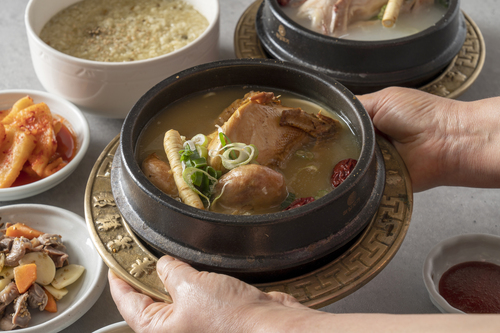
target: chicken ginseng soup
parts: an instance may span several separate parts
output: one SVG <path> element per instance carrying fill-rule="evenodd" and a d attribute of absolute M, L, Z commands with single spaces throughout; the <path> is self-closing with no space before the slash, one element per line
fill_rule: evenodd
<path fill-rule="evenodd" d="M 263 214 L 294 208 L 315 200 L 332 191 L 353 169 L 360 154 L 360 144 L 346 122 L 336 113 L 299 96 L 283 91 L 234 87 L 215 90 L 185 98 L 167 107 L 148 123 L 138 141 L 138 157 L 144 172 L 154 185 L 177 200 L 198 208 L 226 214 Z"/>
<path fill-rule="evenodd" d="M 448 6 L 448 0 L 401 0 L 395 12 L 388 13 L 389 5 L 387 0 L 354 0 L 350 1 L 336 0 L 279 0 L 283 10 L 291 19 L 306 28 L 319 33 L 335 37 L 353 40 L 369 41 L 386 40 L 404 37 L 420 32 L 437 23 L 446 13 Z M 390 23 L 383 23 L 390 16 Z"/>

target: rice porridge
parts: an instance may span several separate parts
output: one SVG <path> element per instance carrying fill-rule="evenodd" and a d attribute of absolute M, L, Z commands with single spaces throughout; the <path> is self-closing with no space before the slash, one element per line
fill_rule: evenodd
<path fill-rule="evenodd" d="M 208 20 L 190 5 L 181 0 L 83 0 L 63 10 L 57 14 L 45 25 L 40 34 L 40 38 L 50 46 L 63 53 L 88 60 L 110 62 L 124 62 L 148 59 L 169 53 L 185 46 L 193 41 L 208 28 Z"/>

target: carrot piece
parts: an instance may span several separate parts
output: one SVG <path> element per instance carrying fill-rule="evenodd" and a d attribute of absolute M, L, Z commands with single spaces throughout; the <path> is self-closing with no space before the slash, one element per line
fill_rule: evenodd
<path fill-rule="evenodd" d="M 44 233 L 40 231 L 30 227 L 22 223 L 16 223 L 6 229 L 6 236 L 13 237 L 22 237 L 20 236 L 27 238 L 31 240 L 32 239 L 40 236 L 44 234 Z"/>
<path fill-rule="evenodd" d="M 54 313 L 57 312 L 57 304 L 55 299 L 53 295 L 44 288 L 43 289 L 48 298 L 48 300 L 44 310 L 48 312 Z"/>
<path fill-rule="evenodd" d="M 14 279 L 19 292 L 21 294 L 27 291 L 36 280 L 37 276 L 37 268 L 36 264 L 32 263 L 26 265 L 18 266 L 14 268 Z"/>

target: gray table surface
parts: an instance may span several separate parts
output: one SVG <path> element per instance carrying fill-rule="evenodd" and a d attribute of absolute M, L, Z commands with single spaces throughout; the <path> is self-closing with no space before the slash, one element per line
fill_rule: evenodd
<path fill-rule="evenodd" d="M 470 233 L 487 233 L 500 235 L 500 190 L 453 187 L 441 187 L 415 194 L 413 214 L 407 235 L 399 251 L 386 268 L 364 287 L 345 298 L 320 310 L 338 313 L 437 313 L 438 311 L 429 300 L 422 278 L 422 264 L 430 248 L 443 239 L 456 235 Z M 0 0 L 0 90 L 15 89 L 45 90 L 36 77 L 30 58 L 24 24 L 24 13 L 28 0 Z M 69 179 L 46 193 L 22 200 L 7 202 L 0 202 L 0 206 L 23 203 L 34 203 L 58 206 L 84 216 L 84 191 L 91 170 L 96 160 L 105 147 L 120 131 L 122 120 L 102 118 L 86 114 L 91 130 L 90 148 L 83 161 Z M 486 44 L 486 59 L 482 72 L 472 86 L 457 99 L 471 101 L 500 95 L 500 39 L 498 18 L 500 14 L 500 0 L 462 0 L 461 7 L 478 26 L 482 33 Z M 86 314 L 63 332 L 91 332 L 100 328 L 123 320 L 112 300 L 107 285 L 102 295 Z M 233 35 L 238 20 L 244 11 L 255 0 L 220 0 L 221 14 L 220 59 L 234 58 Z"/>

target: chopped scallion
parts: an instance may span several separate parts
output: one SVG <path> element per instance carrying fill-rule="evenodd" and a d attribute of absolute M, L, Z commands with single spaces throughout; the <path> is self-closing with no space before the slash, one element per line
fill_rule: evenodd
<path fill-rule="evenodd" d="M 183 172 L 182 176 L 187 185 L 205 201 L 208 209 L 210 206 L 210 198 L 218 181 L 217 179 L 204 170 L 192 167 L 187 167 Z"/>
<path fill-rule="evenodd" d="M 285 209 L 295 200 L 296 196 L 294 193 L 288 193 L 287 197 L 286 198 L 281 204 L 280 206 L 281 210 Z"/>
<path fill-rule="evenodd" d="M 191 161 L 194 167 L 199 168 L 203 168 L 207 166 L 207 162 L 205 158 L 203 157 L 199 157 L 201 158 L 193 159 Z"/>
<path fill-rule="evenodd" d="M 200 146 L 205 147 L 207 146 L 209 141 L 207 137 L 205 135 L 201 134 L 196 134 L 191 140 L 196 146 Z"/>
<path fill-rule="evenodd" d="M 253 145 L 248 145 L 241 143 L 231 143 L 222 148 L 221 150 L 225 150 L 221 156 L 223 166 L 227 169 L 230 170 L 242 165 L 248 164 L 255 160 L 256 156 L 257 148 Z"/>

